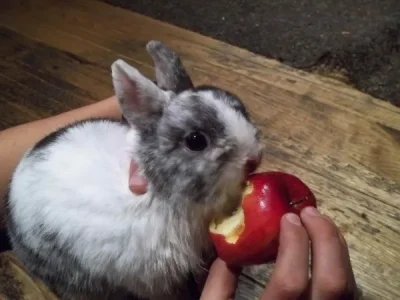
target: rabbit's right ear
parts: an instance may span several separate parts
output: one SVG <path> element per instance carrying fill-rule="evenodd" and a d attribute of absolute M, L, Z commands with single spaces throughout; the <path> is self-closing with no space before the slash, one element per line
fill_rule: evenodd
<path fill-rule="evenodd" d="M 131 125 L 138 125 L 139 118 L 158 115 L 162 112 L 163 108 L 169 99 L 169 94 L 161 89 L 137 70 L 122 60 L 117 60 L 111 65 L 114 89 L 122 111 L 122 114 Z"/>
<path fill-rule="evenodd" d="M 189 89 L 193 88 L 193 84 L 182 63 L 177 53 L 163 43 L 159 41 L 151 41 L 147 44 L 146 48 L 148 52 L 151 56 L 155 65 L 155 69 L 157 84 L 160 88 L 178 93 L 183 91 Z"/>

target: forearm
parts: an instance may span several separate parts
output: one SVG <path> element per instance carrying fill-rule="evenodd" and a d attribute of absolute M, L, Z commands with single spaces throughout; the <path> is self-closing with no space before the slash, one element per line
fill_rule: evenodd
<path fill-rule="evenodd" d="M 120 118 L 121 116 L 117 102 L 116 97 L 111 97 L 102 101 L 76 109 L 51 117 L 10 128 L 0 132 L 0 227 L 5 226 L 2 223 L 4 212 L 4 203 L 3 199 L 12 173 L 25 151 L 27 150 L 42 138 L 57 129 L 75 121 L 93 117 L 103 117 Z"/>

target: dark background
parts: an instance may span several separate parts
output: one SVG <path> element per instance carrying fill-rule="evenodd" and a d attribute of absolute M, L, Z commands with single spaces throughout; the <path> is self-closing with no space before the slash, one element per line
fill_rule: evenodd
<path fill-rule="evenodd" d="M 110 4 L 128 9 L 229 43 L 304 70 L 321 70 L 342 73 L 348 82 L 357 88 L 376 97 L 389 101 L 400 107 L 400 0 L 226 0 L 171 0 L 167 1 L 145 0 L 136 1 L 128 0 L 102 0 Z"/>

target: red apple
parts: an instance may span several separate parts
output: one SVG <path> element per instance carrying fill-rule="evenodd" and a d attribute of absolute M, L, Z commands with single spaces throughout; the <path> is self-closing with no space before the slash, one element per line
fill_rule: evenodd
<path fill-rule="evenodd" d="M 215 246 L 219 257 L 228 264 L 240 266 L 260 264 L 270 262 L 276 258 L 278 247 L 280 221 L 283 215 L 288 212 L 299 214 L 302 209 L 307 206 L 312 206 L 316 207 L 316 200 L 314 194 L 300 179 L 293 175 L 281 172 L 266 172 L 262 173 L 256 173 L 249 176 L 243 193 L 241 206 L 237 208 L 232 215 L 222 220 L 214 220 L 210 226 L 210 236 Z"/>

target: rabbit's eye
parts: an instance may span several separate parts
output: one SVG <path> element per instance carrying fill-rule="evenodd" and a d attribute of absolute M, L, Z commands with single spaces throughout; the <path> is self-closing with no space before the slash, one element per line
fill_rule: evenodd
<path fill-rule="evenodd" d="M 195 151 L 200 151 L 204 150 L 207 146 L 208 142 L 207 143 L 207 139 L 202 133 L 195 131 L 196 132 L 192 132 L 185 138 L 186 145 L 190 150 Z"/>

